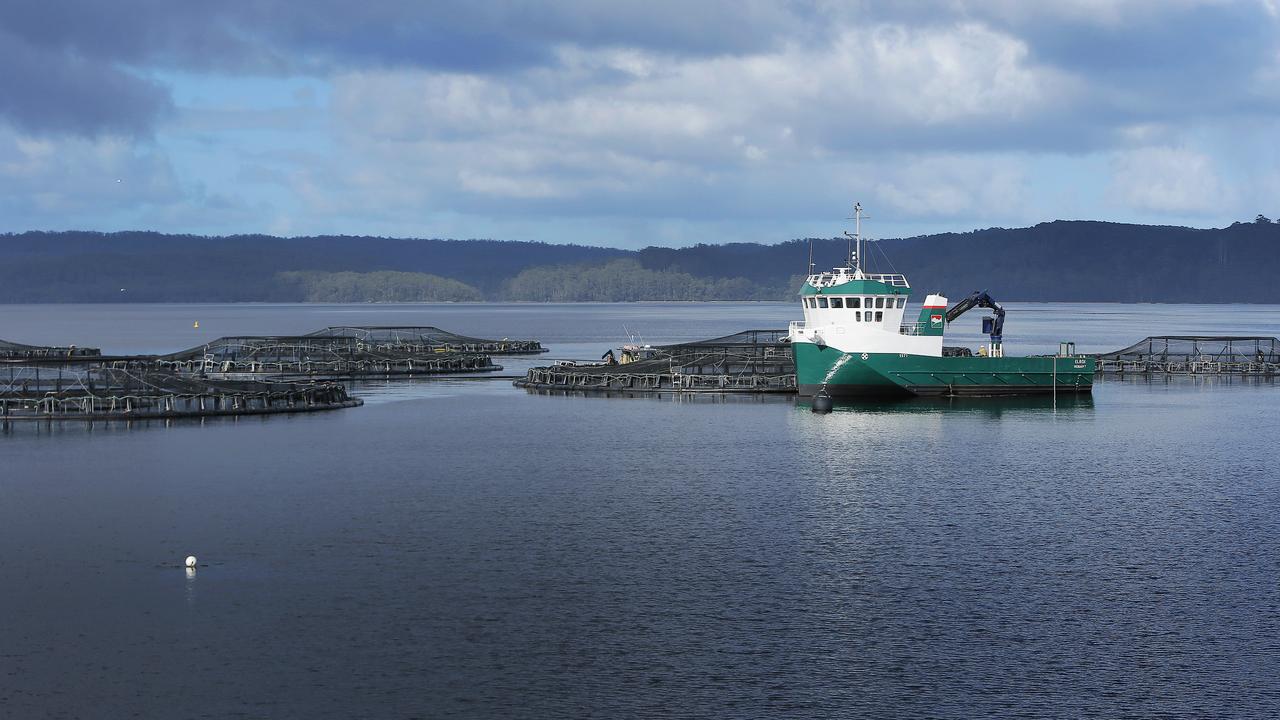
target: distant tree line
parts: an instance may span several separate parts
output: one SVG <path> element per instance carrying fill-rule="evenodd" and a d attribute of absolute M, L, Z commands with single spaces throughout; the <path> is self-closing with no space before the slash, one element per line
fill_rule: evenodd
<path fill-rule="evenodd" d="M 761 284 L 742 277 L 727 278 L 698 277 L 682 271 L 646 269 L 637 259 L 619 259 L 600 265 L 572 265 L 528 268 L 520 273 L 505 285 L 502 299 L 541 302 L 705 301 L 726 300 L 779 300 L 788 290 L 780 284 Z"/>
<path fill-rule="evenodd" d="M 284 293 L 293 295 L 292 299 L 304 302 L 350 303 L 357 302 L 475 302 L 483 299 L 481 293 L 473 287 L 458 281 L 429 274 L 388 271 L 378 271 L 367 273 L 340 272 L 332 273 L 312 271 L 292 271 L 277 274 Z M 288 293 L 288 287 L 296 288 L 294 293 Z"/>
<path fill-rule="evenodd" d="M 365 302 L 513 300 L 527 301 L 750 300 L 794 298 L 812 253 L 818 271 L 843 263 L 849 246 L 844 238 L 804 239 L 768 245 L 744 243 L 704 244 L 683 248 L 650 247 L 637 251 L 547 243 L 333 236 L 283 238 L 261 235 L 211 237 L 140 232 L 76 232 L 0 234 L 0 302 L 221 302 L 260 301 Z M 953 297 L 984 288 L 1001 300 L 1155 302 L 1277 302 L 1274 289 L 1280 270 L 1280 225 L 1260 214 L 1253 220 L 1214 230 L 1083 221 L 1056 221 L 1018 229 L 997 228 L 870 242 L 863 251 L 868 270 L 906 273 L 917 295 L 938 291 Z"/>
<path fill-rule="evenodd" d="M 676 271 L 644 269 L 636 259 L 620 259 L 601 264 L 556 265 L 528 268 L 509 280 L 487 299 L 533 302 L 713 301 L 718 300 L 778 300 L 793 294 L 790 285 L 762 285 L 743 278 L 702 278 Z M 479 290 L 462 282 L 429 274 L 382 271 L 368 273 L 301 271 L 290 271 L 277 274 L 280 287 L 273 295 L 290 301 L 347 303 L 356 302 L 472 302 L 486 299 Z"/>

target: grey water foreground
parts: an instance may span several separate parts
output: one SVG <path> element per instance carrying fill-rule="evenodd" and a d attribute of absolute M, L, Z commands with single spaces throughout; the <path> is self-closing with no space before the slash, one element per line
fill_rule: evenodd
<path fill-rule="evenodd" d="M 360 411 L 173 422 L 17 424 L 0 442 L 0 714 L 11 717 L 140 717 L 977 717 L 1268 717 L 1280 700 L 1280 478 L 1280 453 L 1268 429 L 1280 422 L 1280 388 L 1264 378 L 1103 375 L 1086 401 L 938 399 L 844 407 L 817 417 L 784 396 L 628 397 L 536 393 L 455 377 L 428 382 L 351 381 Z M 466 329 L 482 337 L 537 336 L 550 353 L 503 358 L 504 374 L 520 375 L 550 357 L 593 359 L 631 332 L 652 345 L 728 335 L 744 327 L 780 327 L 794 311 L 791 304 L 732 303 L 569 306 L 311 306 L 0 307 L 0 335 L 53 346 L 74 338 L 108 352 L 159 352 L 230 334 L 302 333 L 326 325 L 428 325 Z M 1270 306 L 1011 305 L 1009 352 L 1042 353 L 1071 338 L 1082 352 L 1106 352 L 1152 334 L 1280 334 L 1280 308 Z M 200 559 L 190 576 L 182 564 L 188 554 Z"/>

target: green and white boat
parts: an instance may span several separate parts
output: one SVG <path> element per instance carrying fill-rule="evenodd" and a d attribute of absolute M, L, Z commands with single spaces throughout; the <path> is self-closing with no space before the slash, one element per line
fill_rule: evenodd
<path fill-rule="evenodd" d="M 1074 343 L 1062 343 L 1058 355 L 1005 357 L 1001 341 L 1005 310 L 983 290 L 947 309 L 948 299 L 939 294 L 926 295 L 916 320 L 904 322 L 912 289 L 904 274 L 865 273 L 862 267 L 861 204 L 855 206 L 856 232 L 850 235 L 851 249 L 848 263 L 829 272 L 810 272 L 800 292 L 805 320 L 790 323 L 789 338 L 793 348 L 799 394 L 806 396 L 825 394 L 833 398 L 880 396 L 996 396 L 1091 392 L 1096 359 L 1074 353 Z M 950 323 L 972 307 L 988 307 L 994 314 L 982 320 L 990 341 L 975 354 L 964 348 L 943 348 L 944 334 Z"/>

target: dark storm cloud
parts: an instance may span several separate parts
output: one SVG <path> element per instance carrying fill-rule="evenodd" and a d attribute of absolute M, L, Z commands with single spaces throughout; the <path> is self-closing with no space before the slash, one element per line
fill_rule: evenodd
<path fill-rule="evenodd" d="M 554 3 L 386 0 L 367 2 L 321 0 L 305 3 L 265 0 L 259 2 L 203 4 L 148 0 L 125 0 L 107 3 L 85 0 L 81 2 L 13 3 L 0 7 L 0 26 L 36 45 L 69 48 L 86 57 L 135 64 L 153 64 L 199 70 L 297 71 L 332 66 L 406 65 L 436 69 L 492 70 L 541 64 L 552 60 L 554 46 L 566 42 L 585 47 L 616 45 L 685 54 L 716 54 L 762 50 L 784 35 L 803 35 L 803 16 L 774 3 L 708 1 L 689 4 L 672 0 L 641 2 L 564 2 Z"/>
<path fill-rule="evenodd" d="M 676 54 L 743 53 L 768 47 L 783 31 L 801 32 L 796 16 L 769 3 L 700 2 L 687 5 L 673 0 L 625 3 L 571 2 L 566 3 L 373 1 L 318 0 L 314 2 L 195 3 L 152 0 L 49 2 L 0 3 L 0 113 L 30 132 L 145 133 L 169 104 L 167 92 L 144 77 L 153 70 L 242 74 L 327 74 L 345 69 L 394 66 L 494 74 L 554 63 L 556 45 L 637 47 Z"/>
<path fill-rule="evenodd" d="M 235 37 L 230 28 L 193 4 L 132 2 L 14 2 L 0 4 L 0 115 L 26 131 L 38 134 L 101 134 L 146 135 L 172 104 L 168 89 L 146 76 L 155 68 L 211 69 L 237 63 L 246 70 L 251 66 L 238 58 L 256 58 L 253 48 Z"/>
<path fill-rule="evenodd" d="M 1117 4 L 1118 23 L 1096 19 L 1086 10 L 1031 9 L 1019 3 L 903 0 L 895 3 L 851 3 L 654 0 L 574 1 L 547 3 L 458 0 L 340 0 L 232 2 L 186 2 L 171 0 L 0 2 L 0 114 L 29 131 L 145 134 L 169 105 L 167 90 L 147 78 L 156 72 L 327 76 L 348 70 L 407 68 L 513 77 L 531 68 L 559 66 L 558 48 L 628 48 L 680 58 L 763 54 L 787 45 L 821 49 L 846 30 L 888 22 L 916 28 L 978 22 L 1025 41 L 1032 62 L 1087 78 L 1092 92 L 1074 122 L 1097 126 L 1264 107 L 1276 100 L 1247 91 L 1252 72 L 1276 53 L 1275 24 L 1256 3 L 1188 8 L 1172 4 Z M 550 84 L 572 95 L 571 86 L 602 79 L 566 76 Z"/>
<path fill-rule="evenodd" d="M 1188 7 L 1168 6 L 1122 23 L 1046 22 L 1011 23 L 992 16 L 990 24 L 1022 38 L 1030 48 L 1033 60 L 1091 79 L 1097 86 L 1117 90 L 1110 104 L 1114 112 L 1134 114 L 1135 119 L 1164 119 L 1236 111 L 1247 112 L 1267 109 L 1249 88 L 1256 70 L 1274 61 L 1280 48 L 1277 23 L 1260 6 L 1251 3 Z"/>
<path fill-rule="evenodd" d="M 112 66 L 91 61 L 57 48 L 35 46 L 0 30 L 0 114 L 24 130 L 41 134 L 51 132 L 79 134 L 106 132 L 135 135 L 148 133 L 154 119 L 170 106 L 167 92 L 155 84 Z"/>
<path fill-rule="evenodd" d="M 807 32 L 803 16 L 791 6 L 770 2 L 661 0 L 602 2 L 587 0 L 554 3 L 443 1 L 424 3 L 407 0 L 355 3 L 338 0 L 323 0 L 307 4 L 304 10 L 289 2 L 260 2 L 241 12 L 225 15 L 224 19 L 260 37 L 297 50 L 306 61 L 358 66 L 403 65 L 433 69 L 490 72 L 552 63 L 555 46 L 568 43 L 583 47 L 622 46 L 681 55 L 705 55 L 752 52 L 770 47 L 786 36 L 796 40 Z"/>

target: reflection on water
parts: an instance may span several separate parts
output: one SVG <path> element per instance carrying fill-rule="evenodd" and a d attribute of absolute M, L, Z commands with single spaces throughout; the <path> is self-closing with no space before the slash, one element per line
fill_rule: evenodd
<path fill-rule="evenodd" d="M 512 376 L 504 372 L 485 375 L 445 375 L 433 377 L 425 377 L 382 379 L 363 379 L 344 382 L 350 394 L 369 404 L 457 397 L 463 395 L 486 395 L 511 392 Z"/>
<path fill-rule="evenodd" d="M 1100 374 L 1095 376 L 1095 389 L 1099 386 L 1113 385 L 1144 386 L 1161 386 L 1186 390 L 1222 388 L 1275 388 L 1280 387 L 1275 376 L 1220 374 L 1174 374 L 1158 373 L 1144 374 L 1130 373 L 1125 375 L 1115 374 Z"/>
<path fill-rule="evenodd" d="M 139 432 L 153 432 L 159 429 L 213 427 L 244 424 L 265 425 L 274 421 L 287 422 L 291 419 L 296 420 L 310 413 L 281 413 L 271 415 L 217 416 L 186 418 L 101 419 L 86 420 L 76 419 L 31 419 L 0 421 L 0 435 L 7 436 L 50 438 L 83 434 L 107 436 L 121 436 Z"/>
<path fill-rule="evenodd" d="M 531 396 L 579 398 L 647 400 L 658 402 L 682 404 L 741 404 L 790 403 L 794 401 L 795 395 L 790 393 L 730 393 L 700 392 L 682 393 L 635 390 L 590 390 L 543 388 L 524 388 L 523 392 Z"/>
<path fill-rule="evenodd" d="M 1226 377 L 1098 378 L 1092 396 L 912 399 L 841 404 L 819 416 L 794 396 L 593 394 L 519 390 L 503 378 L 354 382 L 365 407 L 324 413 L 164 422 L 11 423 L 0 443 L 0 669 L 0 716 L 16 717 L 174 716 L 241 717 L 1271 717 L 1280 702 L 1276 568 L 1280 568 L 1280 452 L 1270 429 L 1280 424 L 1275 382 Z M 528 335 L 548 341 L 554 356 L 593 358 L 617 343 L 623 323 L 655 341 L 715 337 L 751 327 L 778 327 L 799 312 L 790 303 L 594 306 L 202 307 L 201 318 L 220 333 L 305 330 L 329 324 L 423 324 L 494 337 Z M 1010 329 L 1042 353 L 1064 338 L 1108 350 L 1147 335 L 1209 327 L 1231 307 L 1043 306 L 1011 309 Z M 139 349 L 187 346 L 192 308 L 49 308 L 7 313 L 15 339 L 96 345 L 92 332 Z M 1240 314 L 1264 324 L 1250 331 L 1280 335 L 1280 312 Z M 173 563 L 193 551 L 208 564 L 190 578 Z"/>
<path fill-rule="evenodd" d="M 1094 400 L 1091 394 L 1065 393 L 1054 397 L 1050 395 L 1040 395 L 1005 397 L 908 397 L 897 399 L 878 398 L 865 400 L 834 399 L 832 414 L 846 413 L 861 414 L 905 414 L 960 413 L 977 414 L 997 418 L 1007 414 L 1052 412 L 1056 411 L 1067 412 L 1094 409 Z M 811 398 L 797 397 L 794 402 L 799 409 L 811 410 Z"/>

